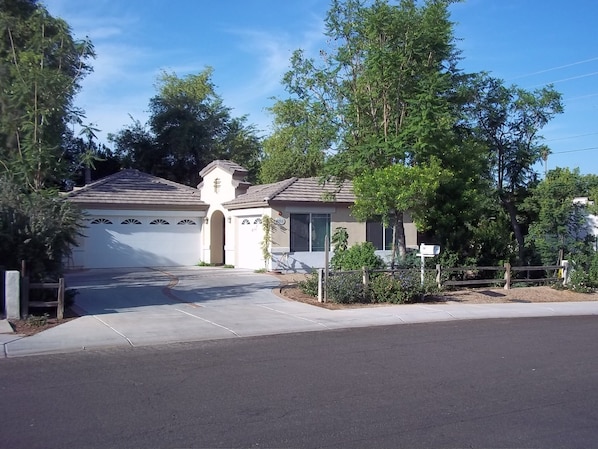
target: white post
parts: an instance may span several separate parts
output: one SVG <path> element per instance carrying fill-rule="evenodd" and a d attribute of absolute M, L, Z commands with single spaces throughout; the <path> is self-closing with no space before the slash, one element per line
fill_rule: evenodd
<path fill-rule="evenodd" d="M 319 270 L 318 268 L 318 300 L 319 302 L 323 302 L 323 272 L 324 270 L 320 268 Z"/>
<path fill-rule="evenodd" d="M 565 286 L 568 284 L 570 276 L 570 266 L 568 260 L 562 260 L 563 274 L 563 285 Z"/>
<path fill-rule="evenodd" d="M 5 272 L 5 311 L 7 319 L 20 319 L 20 272 L 12 270 Z"/>
<path fill-rule="evenodd" d="M 324 285 L 323 298 L 323 302 L 327 302 L 327 285 L 329 274 L 329 241 L 328 234 L 326 234 L 325 239 L 325 255 L 324 276 L 323 281 Z"/>
<path fill-rule="evenodd" d="M 422 288 L 424 286 L 425 268 L 425 257 L 422 253 L 421 256 L 421 284 Z"/>

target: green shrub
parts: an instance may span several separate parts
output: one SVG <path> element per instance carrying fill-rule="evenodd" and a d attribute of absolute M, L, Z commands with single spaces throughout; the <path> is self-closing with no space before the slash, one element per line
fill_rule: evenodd
<path fill-rule="evenodd" d="M 366 297 L 364 293 L 362 274 L 360 273 L 334 273 L 329 276 L 327 282 L 327 298 L 331 301 L 337 303 L 346 304 L 351 303 L 366 302 Z"/>
<path fill-rule="evenodd" d="M 68 256 L 83 228 L 83 215 L 79 209 L 59 196 L 58 192 L 49 190 L 45 191 L 29 192 L 19 184 L 5 177 L 0 177 L 0 265 L 6 269 L 19 270 L 24 259 L 31 280 L 42 280 L 46 277 L 57 277 L 61 274 L 63 260 Z"/>
<path fill-rule="evenodd" d="M 425 290 L 421 287 L 420 275 L 417 270 L 402 270 L 393 274 L 387 273 L 381 273 L 377 276 L 373 276 L 369 285 L 369 295 L 372 302 L 381 303 L 390 303 L 399 304 L 416 302 L 420 300 Z"/>
<path fill-rule="evenodd" d="M 569 289 L 575 292 L 582 293 L 591 293 L 594 289 L 592 280 L 589 273 L 585 271 L 581 270 L 576 270 L 572 272 L 568 286 Z"/>
<path fill-rule="evenodd" d="M 298 283 L 298 286 L 302 292 L 313 297 L 317 297 L 318 293 L 318 272 L 313 272 L 307 276 L 305 280 Z"/>
<path fill-rule="evenodd" d="M 589 264 L 589 269 L 588 271 L 589 277 L 593 287 L 598 287 L 598 252 L 595 252 Z"/>
<path fill-rule="evenodd" d="M 364 267 L 371 269 L 379 269 L 385 266 L 384 260 L 375 254 L 376 249 L 371 242 L 364 242 L 362 243 L 358 243 L 343 251 L 335 252 L 331 262 L 334 269 L 347 271 L 356 270 L 360 270 Z"/>

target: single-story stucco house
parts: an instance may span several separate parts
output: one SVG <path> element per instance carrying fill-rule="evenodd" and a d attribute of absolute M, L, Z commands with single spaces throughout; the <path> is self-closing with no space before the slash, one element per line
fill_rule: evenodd
<path fill-rule="evenodd" d="M 350 182 L 322 185 L 317 178 L 292 178 L 272 184 L 252 185 L 246 182 L 247 170 L 232 161 L 216 160 L 199 172 L 203 182 L 193 188 L 131 169 L 123 170 L 69 193 L 67 200 L 79 206 L 86 214 L 86 227 L 67 264 L 69 268 L 144 267 L 188 266 L 203 263 L 232 265 L 238 268 L 260 269 L 304 272 L 324 266 L 325 239 L 338 227 L 347 228 L 350 244 L 371 240 L 383 257 L 390 254 L 390 232 L 378 222 L 359 223 L 351 214 L 350 207 L 355 199 Z M 417 231 L 410 218 L 406 216 L 405 229 L 408 248 L 417 248 Z M 268 249 L 271 258 L 264 260 L 262 245 L 264 235 L 263 216 L 270 217 L 271 227 Z"/>

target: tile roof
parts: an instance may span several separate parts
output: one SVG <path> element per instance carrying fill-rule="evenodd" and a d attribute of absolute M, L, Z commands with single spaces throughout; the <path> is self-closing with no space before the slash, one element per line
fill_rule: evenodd
<path fill-rule="evenodd" d="M 214 160 L 209 164 L 202 169 L 199 173 L 202 178 L 214 169 L 218 167 L 222 168 L 229 173 L 235 178 L 241 178 L 246 176 L 248 172 L 245 168 L 234 162 L 229 160 Z"/>
<path fill-rule="evenodd" d="M 200 200 L 200 192 L 196 189 L 132 169 L 125 169 L 94 182 L 81 188 L 68 193 L 65 197 L 70 201 L 83 207 L 94 208 L 108 207 L 112 208 L 116 207 L 140 209 L 145 208 L 171 210 L 204 210 L 208 208 L 207 204 Z"/>
<path fill-rule="evenodd" d="M 327 182 L 326 184 L 322 184 L 320 178 L 315 177 L 311 178 L 290 178 L 276 183 L 253 186 L 248 189 L 247 193 L 239 196 L 233 200 L 222 204 L 230 210 L 235 209 L 242 209 L 252 207 L 264 207 L 274 202 L 307 203 L 325 203 L 329 204 L 342 203 L 353 203 L 355 199 L 350 181 L 344 181 L 339 185 L 334 181 Z"/>

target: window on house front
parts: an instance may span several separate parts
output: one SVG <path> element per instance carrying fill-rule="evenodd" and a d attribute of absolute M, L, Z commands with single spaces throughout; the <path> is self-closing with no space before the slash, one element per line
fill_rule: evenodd
<path fill-rule="evenodd" d="M 326 238 L 330 239 L 330 214 L 290 214 L 290 252 L 298 252 L 325 251 Z"/>
<path fill-rule="evenodd" d="M 371 242 L 377 250 L 390 250 L 392 247 L 392 228 L 385 228 L 381 222 L 377 221 L 366 221 L 366 241 Z"/>

